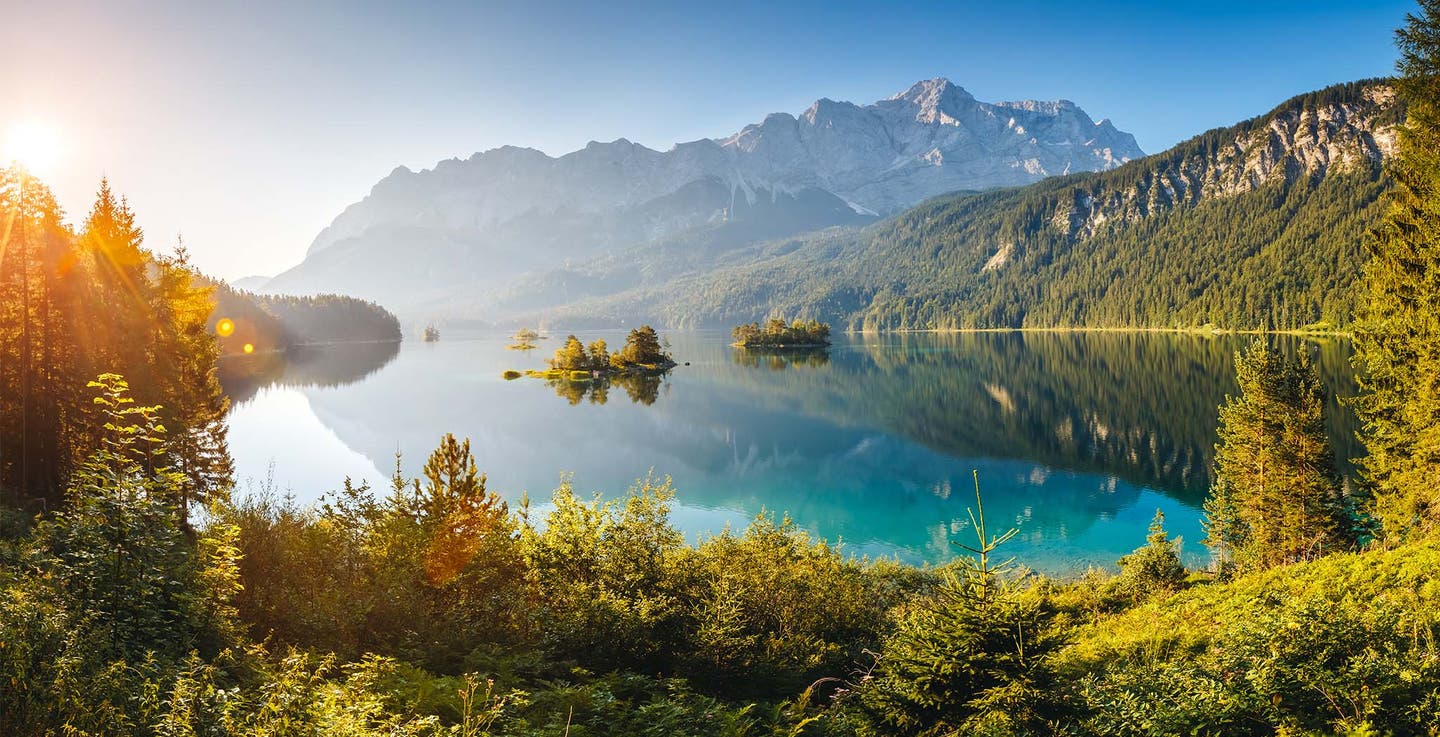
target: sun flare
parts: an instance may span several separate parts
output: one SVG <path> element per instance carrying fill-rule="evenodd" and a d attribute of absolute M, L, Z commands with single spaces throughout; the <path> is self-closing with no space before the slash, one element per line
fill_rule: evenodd
<path fill-rule="evenodd" d="M 4 139 L 4 148 L 0 152 L 0 160 L 7 164 L 17 163 L 32 173 L 46 175 L 61 157 L 61 139 L 55 128 L 42 122 L 34 120 L 22 120 L 11 123 Z"/>

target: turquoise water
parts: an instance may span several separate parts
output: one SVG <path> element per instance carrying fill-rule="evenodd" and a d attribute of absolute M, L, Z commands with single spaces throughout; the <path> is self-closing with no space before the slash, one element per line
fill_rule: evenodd
<path fill-rule="evenodd" d="M 805 529 L 856 554 L 892 556 L 913 563 L 942 563 L 957 555 L 951 541 L 973 542 L 968 510 L 975 505 L 972 471 L 978 471 L 991 530 L 1020 529 L 1005 551 L 1030 568 L 1059 574 L 1107 564 L 1143 543 L 1148 523 L 1158 508 L 1192 564 L 1204 563 L 1200 507 L 1208 484 L 1218 406 L 1233 388 L 1231 356 L 1249 338 L 1156 334 L 1001 334 L 841 336 L 829 351 L 790 355 L 755 354 L 732 348 L 722 333 L 693 332 L 668 335 L 679 366 L 663 380 L 646 385 L 613 386 L 598 395 L 533 379 L 503 380 L 505 369 L 539 368 L 558 340 L 552 337 L 531 353 L 508 351 L 502 334 L 447 335 L 440 343 L 313 349 L 281 361 L 228 364 L 228 387 L 236 400 L 229 437 L 243 491 L 271 483 L 304 503 L 336 487 L 345 476 L 384 486 L 400 451 L 405 472 L 414 474 L 445 431 L 469 438 L 490 487 L 515 503 L 525 494 L 539 506 L 567 474 L 579 492 L 616 496 L 648 473 L 671 477 L 678 492 L 673 519 L 692 539 L 743 525 L 762 511 L 789 516 Z M 1333 394 L 1349 394 L 1348 343 L 1283 341 L 1284 348 L 1314 351 Z M 1331 430 L 1340 458 L 1355 456 L 1349 417 L 1332 406 Z M 623 333 L 595 330 L 580 336 L 620 345 Z"/>

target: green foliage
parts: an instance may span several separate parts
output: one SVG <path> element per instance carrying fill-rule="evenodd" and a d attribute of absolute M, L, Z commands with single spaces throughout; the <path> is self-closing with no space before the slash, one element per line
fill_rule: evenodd
<path fill-rule="evenodd" d="M 1115 587 L 1134 600 L 1142 600 L 1156 594 L 1172 593 L 1183 587 L 1187 578 L 1187 572 L 1179 556 L 1177 541 L 1171 540 L 1164 529 L 1164 515 L 1158 508 L 1149 529 L 1146 545 L 1117 561 L 1122 573 L 1114 582 Z"/>
<path fill-rule="evenodd" d="M 264 495 L 240 502 L 222 518 L 240 529 L 242 588 L 238 601 L 240 613 L 255 635 L 290 645 L 314 647 L 352 659 L 368 652 L 412 658 L 443 672 L 455 672 L 474 649 L 524 642 L 529 636 L 528 587 L 513 520 L 504 501 L 485 488 L 485 477 L 477 472 L 468 443 L 447 435 L 425 464 L 423 480 L 396 478 L 387 499 L 378 500 L 368 487 L 346 483 L 317 510 L 301 510 Z"/>
<path fill-rule="evenodd" d="M 1325 393 L 1306 352 L 1293 361 L 1270 349 L 1263 339 L 1257 339 L 1245 353 L 1236 353 L 1235 364 L 1241 397 L 1229 397 L 1220 412 L 1221 428 L 1216 453 L 1216 482 L 1206 506 L 1208 541 L 1220 564 L 1249 570 L 1305 560 L 1354 545 L 1354 526 L 1325 432 L 1323 412 Z"/>
<path fill-rule="evenodd" d="M 813 320 L 807 322 L 798 319 L 788 324 L 781 318 L 772 318 L 763 327 L 757 322 L 737 326 L 731 331 L 736 345 L 742 347 L 812 347 L 829 345 L 830 325 Z"/>
<path fill-rule="evenodd" d="M 10 224 L 0 236 L 6 257 L 0 260 L 0 367 L 0 395 L 5 398 L 0 417 L 0 488 L 56 506 L 69 476 L 101 445 L 105 421 L 95 421 L 96 407 L 85 391 L 86 382 L 100 374 L 123 375 L 140 403 L 157 407 L 155 420 L 169 429 L 165 458 L 153 460 L 184 474 L 179 505 L 188 512 L 193 501 L 201 505 L 227 488 L 232 471 L 226 449 L 224 415 L 228 407 L 216 375 L 217 344 L 208 322 L 214 299 L 211 288 L 190 265 L 183 245 L 170 256 L 158 256 L 145 249 L 143 235 L 128 204 L 103 181 L 79 234 L 63 224 L 63 214 L 46 187 L 21 169 L 0 169 L 0 220 Z"/>
<path fill-rule="evenodd" d="M 669 482 L 647 478 L 621 503 L 578 499 L 567 480 L 553 495 L 554 510 L 547 515 L 541 530 L 525 515 L 520 536 L 531 577 L 544 596 L 539 616 L 546 624 L 543 635 L 546 651 L 561 659 L 576 653 L 587 653 L 586 663 L 603 669 L 628 668 L 646 671 L 665 667 L 680 647 L 681 595 L 674 574 L 684 539 L 669 523 L 668 515 L 674 491 Z"/>
<path fill-rule="evenodd" d="M 914 735 L 985 734 L 998 735 L 1051 732 L 1064 711 L 1052 662 L 1064 639 L 1051 622 L 1051 612 L 1040 589 L 1025 589 L 1005 577 L 1009 564 L 992 565 L 990 555 L 1018 531 L 1013 529 L 993 538 L 987 533 L 977 474 L 976 479 L 977 509 L 970 514 L 979 547 L 962 546 L 977 557 L 962 559 L 958 571 L 946 571 L 935 595 L 918 603 L 902 620 L 887 641 L 871 677 L 858 689 L 862 706 L 884 727 L 884 733 Z"/>
<path fill-rule="evenodd" d="M 1428 734 L 1440 728 L 1440 679 L 1440 582 L 1435 575 L 1440 549 L 1430 544 L 1359 554 L 1345 554 L 1243 576 L 1230 583 L 1198 586 L 1077 628 L 1058 665 L 1061 675 L 1078 683 L 1078 697 L 1086 709 L 1083 733 L 1124 735 L 1215 734 Z"/>
<path fill-rule="evenodd" d="M 655 330 L 647 324 L 639 328 L 631 330 L 622 349 L 611 354 L 611 364 L 614 369 L 623 371 L 635 368 L 667 368 L 675 364 L 663 345 Z"/>
<path fill-rule="evenodd" d="M 599 338 L 590 344 L 589 349 L 574 335 L 570 335 L 549 362 L 553 370 L 572 372 L 583 372 L 588 380 L 593 372 L 602 374 L 627 368 L 634 363 L 625 358 L 617 358 L 611 355 L 604 340 Z M 625 356 L 640 355 L 649 348 L 631 346 L 637 331 L 632 331 L 632 341 L 627 341 Z M 652 330 L 650 337 L 655 338 Z M 647 339 L 641 338 L 642 343 Z"/>
<path fill-rule="evenodd" d="M 604 339 L 596 339 L 589 347 L 590 365 L 593 370 L 603 371 L 608 369 L 611 365 L 611 357 Z"/>
<path fill-rule="evenodd" d="M 1364 319 L 1356 330 L 1356 363 L 1362 390 L 1356 407 L 1365 425 L 1365 476 L 1375 496 L 1375 511 L 1390 539 L 1424 536 L 1440 527 L 1440 502 L 1434 482 L 1434 469 L 1440 462 L 1440 427 L 1434 420 L 1440 412 L 1440 396 L 1433 377 L 1440 368 L 1440 311 L 1436 283 L 1440 276 L 1440 84 L 1440 2 L 1421 0 L 1419 10 L 1397 34 L 1401 57 L 1396 88 L 1409 113 L 1398 138 L 1398 154 L 1390 170 L 1397 184 L 1387 203 L 1384 219 L 1366 245 L 1371 257 L 1365 271 Z"/>
<path fill-rule="evenodd" d="M 107 414 L 105 445 L 72 474 L 64 511 L 36 526 L 14 561 L 0 570 L 0 685 L 0 733 L 23 735 L 49 733 L 61 727 L 78 733 L 147 734 L 165 708 L 165 696 L 186 664 L 221 658 L 238 632 L 232 600 L 237 591 L 235 529 L 218 524 L 191 537 L 180 504 L 184 475 L 156 466 L 155 459 L 168 457 L 164 429 L 155 421 L 156 407 L 136 407 L 122 378 L 107 374 L 91 384 L 102 391 L 96 400 Z"/>
<path fill-rule="evenodd" d="M 568 335 L 564 344 L 556 352 L 554 356 L 549 362 L 552 368 L 565 371 L 589 371 L 592 367 L 592 361 L 583 343 L 573 335 Z"/>
<path fill-rule="evenodd" d="M 684 557 L 688 611 L 684 669 L 694 681 L 727 692 L 762 698 L 774 693 L 794 693 L 821 677 L 844 673 L 865 657 L 863 650 L 887 626 L 887 612 L 903 598 L 878 569 L 845 558 L 838 549 L 812 539 L 790 519 L 761 515 L 739 536 L 728 532 L 706 540 Z"/>

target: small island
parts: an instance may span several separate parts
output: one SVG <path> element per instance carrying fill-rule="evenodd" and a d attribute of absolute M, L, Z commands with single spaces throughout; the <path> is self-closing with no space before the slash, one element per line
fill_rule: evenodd
<path fill-rule="evenodd" d="M 647 325 L 630 331 L 624 346 L 612 354 L 603 339 L 594 340 L 587 348 L 575 335 L 570 335 L 549 361 L 550 369 L 545 371 L 526 371 L 525 375 L 538 378 L 584 382 L 624 375 L 659 375 L 668 371 L 677 364 L 667 352 L 655 330 Z"/>
<path fill-rule="evenodd" d="M 433 325 L 427 325 L 422 332 L 422 336 L 423 342 L 430 343 L 439 341 L 440 335 L 439 330 Z"/>
<path fill-rule="evenodd" d="M 537 347 L 535 342 L 541 338 L 540 333 L 536 330 L 529 328 L 520 328 L 512 337 L 513 343 L 506 348 L 513 350 L 528 351 Z"/>
<path fill-rule="evenodd" d="M 829 346 L 830 325 L 813 320 L 805 321 L 797 319 L 790 323 L 780 318 L 771 318 L 763 327 L 757 322 L 736 326 L 732 332 L 735 347 L 765 349 L 809 349 L 824 348 Z"/>

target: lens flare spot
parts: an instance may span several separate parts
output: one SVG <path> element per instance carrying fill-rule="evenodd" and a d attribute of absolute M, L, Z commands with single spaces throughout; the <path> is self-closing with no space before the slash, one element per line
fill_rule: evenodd
<path fill-rule="evenodd" d="M 250 354 L 254 352 L 254 345 L 249 343 L 245 343 L 242 350 L 246 354 Z"/>
<path fill-rule="evenodd" d="M 235 329 L 235 325 L 234 321 L 228 318 L 223 318 L 216 323 L 216 332 L 221 337 L 227 337 L 233 334 Z"/>

